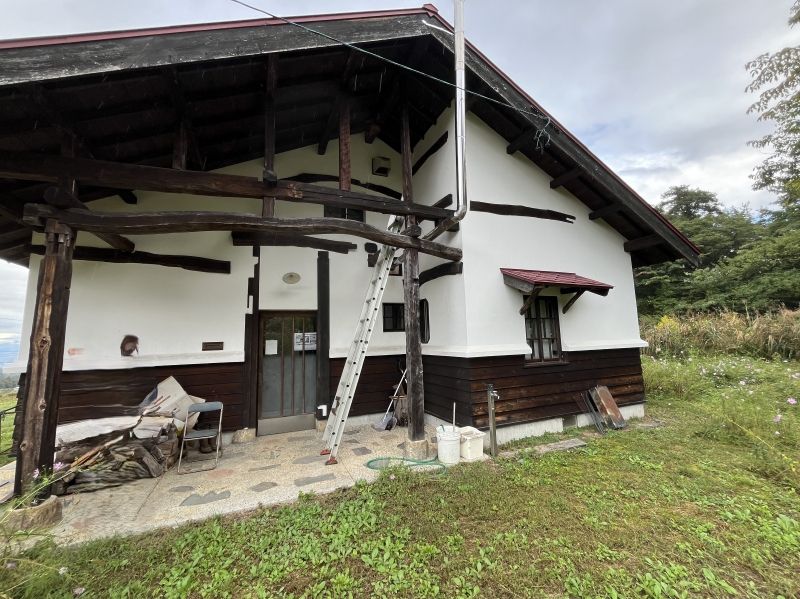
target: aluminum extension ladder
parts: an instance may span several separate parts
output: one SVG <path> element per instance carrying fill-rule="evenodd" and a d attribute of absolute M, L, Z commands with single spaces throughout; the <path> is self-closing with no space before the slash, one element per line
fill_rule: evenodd
<path fill-rule="evenodd" d="M 365 298 L 354 338 L 351 344 L 333 402 L 323 437 L 325 446 L 320 455 L 329 455 L 326 465 L 336 464 L 338 451 L 373 331 L 380 314 L 384 292 L 389 278 L 397 248 L 384 245 L 379 252 Z M 404 221 L 402 218 L 392 217 L 386 229 L 395 233 L 401 229 Z"/>

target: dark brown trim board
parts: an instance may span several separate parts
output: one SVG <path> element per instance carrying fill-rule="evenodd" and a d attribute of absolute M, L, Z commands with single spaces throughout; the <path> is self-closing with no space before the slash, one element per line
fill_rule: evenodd
<path fill-rule="evenodd" d="M 523 355 L 469 358 L 459 358 L 424 355 L 426 412 L 448 421 L 452 418 L 453 401 L 457 404 L 456 419 L 459 426 L 470 425 L 482 428 L 488 427 L 486 384 L 493 383 L 500 397 L 496 405 L 497 425 L 508 425 L 578 414 L 584 411 L 580 406 L 580 394 L 597 385 L 607 385 L 619 405 L 639 404 L 645 400 L 639 349 L 635 348 L 571 352 L 565 354 L 565 362 L 528 366 Z"/>
<path fill-rule="evenodd" d="M 210 401 L 220 401 L 224 404 L 223 419 L 223 431 L 233 431 L 247 426 L 246 391 L 247 384 L 243 362 L 185 365 L 168 365 L 110 370 L 62 371 L 58 419 L 60 423 L 134 413 L 136 407 L 157 384 L 172 375 L 189 394 Z"/>

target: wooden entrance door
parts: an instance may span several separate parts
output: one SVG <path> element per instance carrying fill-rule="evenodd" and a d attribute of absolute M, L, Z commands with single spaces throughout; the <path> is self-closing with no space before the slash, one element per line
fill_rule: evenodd
<path fill-rule="evenodd" d="M 261 312 L 260 324 L 261 354 L 259 418 L 258 434 L 269 434 L 310 429 L 314 428 L 314 413 L 316 406 L 316 312 L 268 312 Z"/>

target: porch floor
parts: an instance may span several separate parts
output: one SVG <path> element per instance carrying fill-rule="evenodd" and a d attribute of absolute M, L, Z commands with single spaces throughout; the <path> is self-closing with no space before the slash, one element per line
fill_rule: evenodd
<path fill-rule="evenodd" d="M 369 424 L 346 429 L 336 465 L 325 466 L 325 457 L 319 455 L 322 444 L 322 432 L 308 431 L 258 437 L 252 442 L 224 446 L 217 469 L 193 472 L 189 469 L 213 466 L 213 455 L 191 452 L 189 459 L 212 458 L 209 462 L 188 462 L 187 473 L 178 475 L 176 465 L 159 478 L 138 480 L 118 487 L 64 496 L 63 521 L 51 530 L 57 544 L 72 544 L 109 536 L 135 534 L 163 527 L 172 527 L 195 520 L 293 501 L 302 493 L 327 493 L 354 485 L 359 480 L 374 481 L 379 473 L 365 465 L 375 457 L 403 456 L 403 445 L 407 437 L 407 427 L 378 433 Z M 426 433 L 428 439 L 435 435 L 431 427 Z"/>

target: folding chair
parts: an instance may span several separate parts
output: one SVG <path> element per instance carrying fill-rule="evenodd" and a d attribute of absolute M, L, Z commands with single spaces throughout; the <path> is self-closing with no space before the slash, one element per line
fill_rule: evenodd
<path fill-rule="evenodd" d="M 217 467 L 219 459 L 219 454 L 221 443 L 221 429 L 223 409 L 223 403 L 218 401 L 193 404 L 188 407 L 186 421 L 188 422 L 193 414 L 197 414 L 218 411 L 219 413 L 219 418 L 216 430 L 214 429 L 197 429 L 184 432 L 181 442 L 177 474 L 181 474 L 181 469 L 182 457 L 186 441 L 216 438 L 216 454 L 214 468 L 206 468 L 209 470 Z"/>

